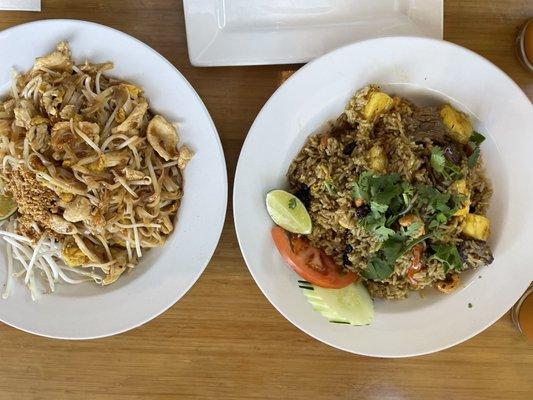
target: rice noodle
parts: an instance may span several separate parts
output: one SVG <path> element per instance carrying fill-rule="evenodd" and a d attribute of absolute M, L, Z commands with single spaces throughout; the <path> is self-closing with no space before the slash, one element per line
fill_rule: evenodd
<path fill-rule="evenodd" d="M 108 146 L 111 142 L 117 139 L 122 139 L 125 141 L 129 140 L 128 136 L 127 136 L 123 134 L 113 134 L 105 139 L 102 144 L 101 146 L 101 150 L 104 151 Z"/>
<path fill-rule="evenodd" d="M 115 174 L 115 179 L 133 196 L 136 198 L 139 196 L 135 193 L 135 192 L 127 183 L 125 179 L 121 177 L 114 171 L 113 172 L 114 176 Z"/>
<path fill-rule="evenodd" d="M 126 147 L 135 142 L 139 140 L 139 138 L 134 136 L 126 140 L 121 144 L 116 147 L 116 150 L 119 150 Z M 132 147 L 132 149 L 135 149 L 135 147 Z"/>
<path fill-rule="evenodd" d="M 73 119 L 71 119 L 70 122 L 71 127 L 71 131 L 76 133 L 77 134 L 98 153 L 100 153 L 100 149 L 97 144 L 92 141 L 81 129 L 77 128 L 74 124 Z"/>
<path fill-rule="evenodd" d="M 11 93 L 14 99 L 19 99 L 19 95 L 17 87 L 17 82 L 19 74 L 18 73 L 16 70 L 12 69 L 11 72 Z"/>

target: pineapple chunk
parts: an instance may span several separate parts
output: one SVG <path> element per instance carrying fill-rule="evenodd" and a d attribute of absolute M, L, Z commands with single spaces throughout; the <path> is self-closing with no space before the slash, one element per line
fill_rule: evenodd
<path fill-rule="evenodd" d="M 374 145 L 369 151 L 369 160 L 370 168 L 379 173 L 386 173 L 387 166 L 388 162 L 387 157 L 383 148 L 379 145 Z"/>
<path fill-rule="evenodd" d="M 452 191 L 465 196 L 465 198 L 462 203 L 463 207 L 455 212 L 454 216 L 463 216 L 468 215 L 471 202 L 470 199 L 470 194 L 465 179 L 461 179 L 452 183 L 450 187 Z"/>
<path fill-rule="evenodd" d="M 385 93 L 381 92 L 374 92 L 371 93 L 365 106 L 363 111 L 364 118 L 372 122 L 378 115 L 391 109 L 393 103 L 393 99 Z"/>
<path fill-rule="evenodd" d="M 446 104 L 441 108 L 440 113 L 444 124 L 450 131 L 450 136 L 456 141 L 463 144 L 467 144 L 473 131 L 471 123 L 466 115 L 456 110 L 448 104 Z"/>
<path fill-rule="evenodd" d="M 467 195 L 469 194 L 467 186 L 466 181 L 465 179 L 461 179 L 456 181 L 455 181 L 451 184 L 450 188 L 454 191 L 460 194 Z"/>
<path fill-rule="evenodd" d="M 469 198 L 466 198 L 462 203 L 463 207 L 457 210 L 453 215 L 454 216 L 459 217 L 466 216 L 469 212 L 471 202 Z"/>
<path fill-rule="evenodd" d="M 466 236 L 479 240 L 486 241 L 489 235 L 490 231 L 490 220 L 483 216 L 475 214 L 467 214 L 463 226 L 462 233 Z"/>

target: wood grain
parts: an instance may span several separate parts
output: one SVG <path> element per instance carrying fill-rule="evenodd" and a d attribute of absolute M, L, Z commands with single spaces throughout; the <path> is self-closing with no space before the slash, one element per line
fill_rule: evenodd
<path fill-rule="evenodd" d="M 135 330 L 116 337 L 93 341 L 71 342 L 46 339 L 28 335 L 0 323 L 0 399 L 165 399 L 184 398 L 207 399 L 278 399 L 282 398 L 347 399 L 531 399 L 533 391 L 533 347 L 516 331 L 507 315 L 483 333 L 456 347 L 436 354 L 408 359 L 375 359 L 347 354 L 317 342 L 295 328 L 270 305 L 254 283 L 241 257 L 233 227 L 230 202 L 225 226 L 219 246 L 205 274 L 183 299 L 160 317 Z M 111 26 L 131 34 L 156 49 L 178 67 L 202 97 L 216 124 L 222 140 L 228 166 L 229 181 L 232 182 L 237 158 L 247 131 L 261 107 L 277 87 L 282 71 L 295 69 L 299 66 L 263 66 L 257 67 L 195 68 L 190 65 L 187 54 L 182 5 L 179 0 L 77 1 L 44 0 L 42 13 L 0 12 L 0 29 L 33 20 L 49 18 L 73 18 L 90 20 Z M 533 98 L 533 76 L 522 69 L 515 57 L 513 45 L 515 30 L 528 17 L 533 16 L 533 3 L 526 0 L 506 1 L 455 0 L 445 2 L 445 38 L 480 53 L 505 71 Z"/>

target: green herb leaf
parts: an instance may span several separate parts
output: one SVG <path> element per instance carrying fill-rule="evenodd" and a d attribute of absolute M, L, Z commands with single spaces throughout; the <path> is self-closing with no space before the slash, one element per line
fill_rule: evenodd
<path fill-rule="evenodd" d="M 438 213 L 435 217 L 436 221 L 440 223 L 446 223 L 448 218 L 445 214 L 441 212 L 442 213 Z"/>
<path fill-rule="evenodd" d="M 462 267 L 462 262 L 458 250 L 456 246 L 452 244 L 434 244 L 430 246 L 435 253 L 431 258 L 439 261 L 443 264 L 445 272 L 447 272 L 451 269 L 460 270 Z"/>
<path fill-rule="evenodd" d="M 414 222 L 403 231 L 404 236 L 413 237 L 417 236 L 420 232 L 421 227 L 422 229 L 423 224 L 421 221 L 418 221 Z"/>
<path fill-rule="evenodd" d="M 337 189 L 336 188 L 331 181 L 327 180 L 323 182 L 326 189 L 330 195 L 334 195 L 337 193 Z"/>
<path fill-rule="evenodd" d="M 385 241 L 391 236 L 395 234 L 394 230 L 389 228 L 384 225 L 378 227 L 372 231 L 377 238 L 381 242 Z"/>
<path fill-rule="evenodd" d="M 470 137 L 469 141 L 473 143 L 478 146 L 485 141 L 486 137 L 478 132 L 474 131 Z"/>
<path fill-rule="evenodd" d="M 363 197 L 367 194 L 366 193 L 365 191 L 361 189 L 360 185 L 358 183 L 354 183 L 352 189 L 352 198 L 355 199 L 362 199 L 366 201 L 368 200 Z"/>
<path fill-rule="evenodd" d="M 403 181 L 401 185 L 403 193 L 402 194 L 402 199 L 404 204 L 406 208 L 403 212 L 404 214 L 406 213 L 408 209 L 410 209 L 415 198 L 415 188 L 409 182 Z"/>
<path fill-rule="evenodd" d="M 417 237 L 420 233 L 420 229 L 425 226 L 428 233 L 433 237 L 441 238 L 444 232 L 438 228 L 447 222 L 460 207 L 463 196 L 442 192 L 433 186 L 420 185 L 414 186 L 402 180 L 399 174 L 392 174 L 377 176 L 370 174 L 362 175 L 353 188 L 354 197 L 366 199 L 372 212 L 358 220 L 358 224 L 374 236 L 385 246 L 385 242 L 398 235 L 404 239 Z M 397 228 L 395 224 L 398 218 L 412 210 L 421 217 L 423 221 L 418 221 L 407 228 Z"/>
<path fill-rule="evenodd" d="M 369 201 L 369 191 L 370 193 L 369 184 L 369 179 L 374 176 L 373 171 L 366 171 L 360 174 L 357 184 L 355 182 L 352 191 L 352 198 L 356 199 L 360 198 L 367 202 Z"/>
<path fill-rule="evenodd" d="M 444 170 L 443 175 L 447 181 L 453 181 L 458 180 L 463 178 L 463 175 L 460 167 L 450 162 L 446 162 Z"/>
<path fill-rule="evenodd" d="M 360 224 L 368 231 L 376 236 L 377 239 L 382 242 L 386 241 L 390 236 L 396 233 L 390 227 L 394 220 L 389 220 L 385 215 L 386 213 L 391 214 L 389 218 L 393 218 L 404 205 L 401 197 L 403 189 L 400 174 L 392 174 L 376 176 L 371 173 L 362 173 L 357 183 L 353 187 L 352 192 L 353 198 L 362 198 L 369 204 L 372 212 L 368 215 L 360 220 Z"/>
<path fill-rule="evenodd" d="M 295 209 L 297 204 L 295 198 L 291 198 L 288 203 L 288 208 L 291 209 Z"/>
<path fill-rule="evenodd" d="M 425 205 L 430 212 L 437 213 L 438 222 L 446 222 L 445 218 L 447 219 L 453 215 L 461 205 L 461 202 L 465 196 L 459 195 L 451 195 L 448 193 L 444 193 L 433 187 L 422 185 L 418 186 L 419 194 L 419 202 L 423 205 Z"/>
<path fill-rule="evenodd" d="M 365 278 L 373 280 L 383 280 L 387 278 L 392 274 L 393 270 L 392 266 L 386 261 L 382 259 L 377 256 L 373 256 L 369 261 L 366 269 L 361 273 Z"/>
<path fill-rule="evenodd" d="M 419 196 L 418 199 L 418 204 L 420 205 L 419 212 L 424 213 L 424 219 L 427 223 L 428 230 L 436 236 L 439 236 L 438 228 L 447 222 L 461 206 L 464 196 L 460 195 L 452 195 L 448 193 L 443 193 L 433 187 L 420 185 L 417 187 Z"/>
<path fill-rule="evenodd" d="M 476 146 L 473 150 L 472 154 L 468 157 L 467 161 L 468 165 L 469 168 L 473 168 L 475 166 L 480 155 L 480 148 Z"/>
<path fill-rule="evenodd" d="M 431 153 L 430 162 L 432 167 L 435 171 L 443 176 L 446 181 L 452 181 L 457 180 L 462 178 L 462 173 L 460 167 L 452 163 L 445 158 L 443 150 L 440 147 L 436 146 L 432 148 Z"/>
<path fill-rule="evenodd" d="M 362 220 L 362 226 L 368 231 L 376 236 L 377 239 L 382 242 L 388 239 L 390 236 L 395 234 L 394 230 L 386 226 L 386 220 L 384 216 L 380 216 L 376 218 L 372 213 Z"/>
<path fill-rule="evenodd" d="M 433 233 L 429 233 L 422 236 L 412 240 L 408 242 L 407 243 L 404 247 L 400 256 L 408 252 L 409 251 L 416 245 L 423 242 L 428 239 L 434 236 L 434 234 Z"/>
<path fill-rule="evenodd" d="M 429 230 L 433 231 L 434 230 L 438 228 L 441 224 L 438 220 L 434 219 L 431 219 L 428 226 Z"/>
<path fill-rule="evenodd" d="M 367 269 L 363 271 L 362 275 L 368 279 L 377 280 L 382 280 L 388 278 L 392 273 L 394 269 L 394 264 L 396 261 L 403 253 L 405 238 L 393 232 L 393 234 L 385 241 L 383 243 L 380 251 L 372 256 L 367 265 Z"/>
<path fill-rule="evenodd" d="M 384 242 L 381 248 L 381 252 L 383 253 L 385 260 L 391 264 L 393 264 L 402 253 L 402 249 L 404 244 L 405 239 L 399 235 L 392 235 L 388 240 Z"/>
<path fill-rule="evenodd" d="M 433 187 L 424 185 L 418 185 L 419 197 L 419 202 L 427 207 L 430 212 L 450 212 L 450 208 L 447 204 L 451 197 L 449 194 L 440 192 L 439 190 Z"/>
<path fill-rule="evenodd" d="M 388 208 L 387 213 L 390 217 L 399 217 L 401 212 L 405 209 L 406 209 L 406 204 L 409 204 L 404 201 L 403 194 L 400 196 L 398 196 L 392 199 L 390 203 Z"/>
<path fill-rule="evenodd" d="M 388 205 L 392 199 L 402 193 L 401 180 L 400 175 L 396 173 L 377 176 L 371 171 L 365 171 L 360 176 L 357 183 L 354 184 L 352 191 L 352 195 L 354 199 L 361 198 L 367 202 L 372 201 L 384 205 Z"/>
<path fill-rule="evenodd" d="M 375 176 L 369 179 L 368 184 L 369 182 L 370 194 L 371 200 L 384 205 L 389 205 L 390 201 L 395 197 L 402 193 L 402 189 L 400 183 L 401 178 L 399 174 L 395 173 L 379 176 Z"/>
<path fill-rule="evenodd" d="M 446 163 L 446 161 L 443 150 L 440 147 L 434 146 L 431 151 L 430 162 L 433 169 L 437 172 L 442 174 L 444 172 L 444 168 Z"/>
<path fill-rule="evenodd" d="M 403 196 L 405 196 L 408 198 L 412 198 L 414 195 L 414 189 L 413 185 L 406 181 L 402 181 L 401 185 L 403 193 Z"/>
<path fill-rule="evenodd" d="M 480 155 L 480 150 L 479 146 L 484 142 L 486 138 L 481 134 L 475 131 L 474 131 L 470 137 L 470 145 L 472 149 L 472 154 L 468 157 L 467 161 L 468 165 L 469 168 L 473 168 L 475 166 Z"/>
<path fill-rule="evenodd" d="M 387 211 L 388 207 L 387 205 L 380 204 L 376 202 L 372 201 L 370 204 L 371 210 L 373 213 L 375 217 L 379 217 L 380 215 L 385 213 Z"/>

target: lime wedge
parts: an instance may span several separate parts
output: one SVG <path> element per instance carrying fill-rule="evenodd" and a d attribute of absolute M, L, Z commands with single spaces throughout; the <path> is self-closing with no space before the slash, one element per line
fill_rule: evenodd
<path fill-rule="evenodd" d="M 17 204 L 12 197 L 1 193 L 0 198 L 0 220 L 3 220 L 9 217 L 15 212 L 16 212 L 18 207 Z"/>
<path fill-rule="evenodd" d="M 266 200 L 267 211 L 272 219 L 276 224 L 290 232 L 300 234 L 309 234 L 312 230 L 312 224 L 311 219 L 303 203 L 296 197 L 290 193 L 282 190 L 274 190 L 267 193 Z"/>

